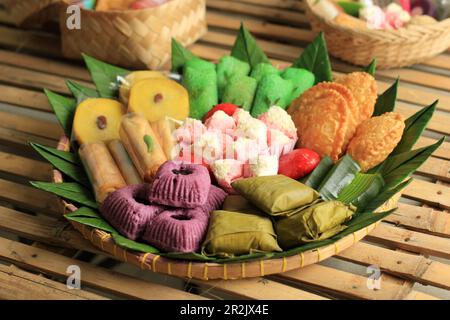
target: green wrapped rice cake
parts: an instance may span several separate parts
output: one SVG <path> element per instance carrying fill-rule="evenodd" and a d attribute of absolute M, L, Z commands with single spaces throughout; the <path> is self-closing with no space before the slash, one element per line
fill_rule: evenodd
<path fill-rule="evenodd" d="M 273 105 L 277 105 L 285 109 L 289 104 L 292 93 L 294 88 L 292 81 L 288 80 L 284 80 L 280 75 L 276 74 L 271 74 L 263 77 L 260 82 L 257 89 L 253 105 L 251 111 L 251 116 L 256 117 L 265 112 Z"/>
<path fill-rule="evenodd" d="M 327 239 L 335 235 L 347 227 L 342 224 L 350 219 L 356 210 L 355 206 L 347 205 L 339 201 L 320 201 L 305 208 L 297 213 L 285 218 L 281 219 L 276 222 L 276 232 L 278 236 L 278 240 L 282 248 L 287 249 L 309 242 Z"/>
<path fill-rule="evenodd" d="M 231 257 L 250 253 L 267 252 L 282 251 L 277 242 L 277 237 L 274 231 L 271 220 L 267 217 L 256 215 L 230 211 L 218 210 L 211 213 L 209 227 L 205 240 L 202 246 L 202 253 L 206 255 L 215 255 L 223 257 Z"/>
<path fill-rule="evenodd" d="M 273 176 L 264 176 L 239 179 L 233 182 L 232 186 L 238 193 L 244 197 L 254 205 L 266 213 L 272 216 L 284 216 L 292 214 L 292 210 L 297 209 L 313 202 L 319 198 L 319 193 L 313 189 L 295 180 L 283 175 L 277 175 Z"/>
<path fill-rule="evenodd" d="M 228 195 L 225 199 L 222 206 L 222 209 L 226 211 L 230 211 L 260 215 L 264 216 L 266 214 L 265 213 L 261 211 L 249 202 L 247 199 L 240 195 Z"/>
<path fill-rule="evenodd" d="M 217 65 L 217 81 L 218 87 L 219 97 L 223 97 L 224 90 L 228 83 L 231 77 L 236 76 L 247 76 L 250 71 L 250 65 L 247 63 L 231 56 L 223 56 Z"/>
<path fill-rule="evenodd" d="M 286 80 L 291 80 L 293 84 L 294 89 L 290 98 L 289 104 L 298 97 L 305 91 L 314 85 L 315 81 L 315 77 L 313 73 L 305 69 L 289 67 L 284 69 L 281 73 L 281 77 Z"/>
<path fill-rule="evenodd" d="M 274 74 L 279 75 L 280 71 L 269 63 L 258 63 L 253 69 L 250 76 L 256 79 L 258 83 L 260 81 L 261 81 L 264 76 Z"/>
<path fill-rule="evenodd" d="M 243 108 L 245 111 L 250 111 L 253 103 L 254 97 L 257 87 L 257 82 L 254 78 L 246 76 L 241 76 L 237 75 L 230 78 L 226 86 L 225 85 L 224 92 L 222 98 L 222 103 L 232 103 Z"/>
<path fill-rule="evenodd" d="M 190 110 L 189 117 L 197 119 L 202 119 L 205 114 L 214 106 L 218 103 L 217 80 L 215 65 L 207 61 L 196 58 L 187 61 L 184 68 L 183 81 L 184 86 L 186 87 L 189 93 Z"/>

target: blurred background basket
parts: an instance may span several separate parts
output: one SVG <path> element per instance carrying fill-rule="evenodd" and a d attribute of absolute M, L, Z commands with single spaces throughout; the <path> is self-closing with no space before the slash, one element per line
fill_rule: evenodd
<path fill-rule="evenodd" d="M 160 69 L 169 62 L 171 55 L 171 38 L 175 38 L 185 46 L 190 45 L 206 33 L 207 29 L 206 20 L 206 5 L 205 0 L 172 0 L 164 4 L 154 8 L 135 10 L 107 11 L 95 11 L 81 9 L 81 29 L 68 30 L 65 22 L 68 16 L 66 12 L 68 4 L 63 5 L 60 12 L 60 27 L 62 38 L 62 49 L 65 56 L 71 58 L 79 58 L 82 52 L 95 57 L 103 61 L 129 68 L 141 68 Z"/>
<path fill-rule="evenodd" d="M 421 62 L 442 52 L 450 47 L 450 18 L 444 20 L 434 24 L 412 25 L 396 30 L 373 30 L 366 28 L 360 28 L 362 21 L 349 15 L 346 25 L 339 24 L 332 20 L 324 18 L 314 6 L 319 0 L 304 0 L 304 8 L 313 30 L 317 32 L 323 31 L 325 36 L 330 54 L 345 61 L 358 65 L 365 66 L 369 64 L 373 58 L 377 58 L 377 67 L 383 69 L 406 66 Z"/>
<path fill-rule="evenodd" d="M 2 2 L 7 10 L 9 17 L 13 23 L 19 26 L 27 27 L 32 26 L 40 26 L 51 18 L 57 16 L 59 9 L 59 4 L 62 0 L 3 0 Z"/>

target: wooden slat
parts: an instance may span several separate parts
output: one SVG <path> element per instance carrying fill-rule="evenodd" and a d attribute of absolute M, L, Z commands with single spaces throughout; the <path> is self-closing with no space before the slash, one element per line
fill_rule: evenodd
<path fill-rule="evenodd" d="M 450 160 L 450 143 L 448 142 L 444 142 L 433 154 L 433 156 L 448 160 Z M 418 140 L 414 147 L 415 148 L 419 148 L 430 145 L 436 142 L 438 140 L 431 138 L 421 136 Z"/>
<path fill-rule="evenodd" d="M 69 76 L 72 78 L 89 82 L 91 81 L 90 75 L 86 68 L 73 64 L 55 61 L 55 59 L 51 59 L 36 57 L 31 55 L 4 50 L 0 50 L 0 62 L 3 64 L 24 68 L 49 74 L 57 75 L 66 77 Z"/>
<path fill-rule="evenodd" d="M 431 285 L 450 290 L 450 266 L 439 262 L 428 259 L 420 255 L 416 255 L 392 250 L 361 242 L 338 254 L 338 258 L 368 266 L 373 265 L 377 266 L 384 271 L 396 275 L 427 285 Z"/>
<path fill-rule="evenodd" d="M 0 98 L 0 102 L 6 103 L 38 110 L 47 112 L 51 112 L 52 110 L 47 98 L 44 93 L 20 88 L 13 86 L 4 85 L 0 84 L 0 91 L 1 93 Z"/>
<path fill-rule="evenodd" d="M 59 217 L 61 214 L 60 210 L 61 206 L 57 197 L 47 192 L 42 191 L 30 186 L 23 185 L 5 180 L 0 179 L 0 199 L 11 203 L 20 208 L 33 210 L 50 215 Z"/>
<path fill-rule="evenodd" d="M 95 267 L 88 263 L 72 259 L 40 249 L 2 238 L 0 238 L 0 257 L 8 261 L 16 264 L 28 269 L 37 270 L 44 273 L 63 277 L 67 277 L 66 271 L 68 266 L 73 265 L 79 266 L 82 271 L 82 284 L 105 291 L 130 298 L 147 299 L 203 299 L 199 296 L 168 287 L 152 283 L 99 267 Z"/>
<path fill-rule="evenodd" d="M 367 283 L 368 278 L 332 268 L 316 264 L 308 266 L 302 269 L 295 270 L 269 277 L 286 281 L 293 284 L 297 283 L 306 284 L 329 292 L 336 293 L 348 298 L 367 299 L 372 299 L 376 300 L 381 299 L 403 299 L 407 297 L 412 290 L 412 284 L 408 281 L 402 280 L 383 273 L 381 279 L 381 290 L 372 290 L 368 288 Z"/>
<path fill-rule="evenodd" d="M 438 185 L 430 182 L 414 179 L 403 191 L 402 196 L 415 200 L 421 201 L 427 204 L 438 207 L 444 209 L 450 209 L 450 187 L 443 185 Z"/>
<path fill-rule="evenodd" d="M 41 180 L 46 181 L 50 180 L 51 176 L 51 167 L 49 164 L 39 161 L 34 160 L 4 152 L 0 152 L 0 171 L 3 171 L 34 180 Z"/>
<path fill-rule="evenodd" d="M 416 172 L 446 182 L 450 182 L 450 161 L 437 158 L 431 156 L 427 161 L 420 166 Z"/>
<path fill-rule="evenodd" d="M 257 5 L 270 6 L 272 7 L 288 9 L 297 9 L 299 10 L 303 8 L 303 6 L 301 2 L 297 0 L 263 0 L 265 1 L 257 0 L 237 0 L 237 2 L 250 3 L 248 4 Z"/>
<path fill-rule="evenodd" d="M 53 139 L 50 139 L 26 133 L 11 129 L 0 127 L 0 142 L 4 145 L 19 147 L 26 149 L 30 152 L 31 148 L 28 144 L 30 141 L 44 145 L 52 147 L 56 147 L 57 141 Z"/>
<path fill-rule="evenodd" d="M 204 295 L 207 292 L 214 292 L 218 291 L 224 293 L 230 294 L 238 298 L 243 299 L 281 300 L 324 300 L 325 298 L 318 295 L 285 285 L 272 280 L 261 278 L 249 278 L 235 281 L 222 280 L 218 281 L 214 280 L 208 281 L 200 281 L 194 280 L 193 282 L 200 286 Z"/>
<path fill-rule="evenodd" d="M 46 217 L 29 215 L 19 211 L 0 206 L 0 230 L 4 231 L 35 241 L 48 245 L 61 247 L 81 250 L 99 254 L 101 251 L 96 248 L 77 231 L 70 226 L 67 220 L 58 220 Z"/>
<path fill-rule="evenodd" d="M 398 203 L 398 208 L 394 213 L 385 218 L 386 221 L 411 229 L 425 233 L 429 233 L 445 237 L 450 237 L 450 214 L 446 212 L 435 210 L 433 208 L 429 208 L 402 203 Z"/>
<path fill-rule="evenodd" d="M 0 299 L 13 300 L 101 300 L 106 299 L 99 295 L 88 292 L 84 290 L 74 290 L 68 289 L 66 285 L 26 272 L 12 266 L 9 267 L 0 265 L 0 281 L 1 285 L 0 294 Z"/>
<path fill-rule="evenodd" d="M 440 257 L 447 259 L 450 259 L 450 239 L 422 233 L 396 227 L 385 223 L 380 223 L 367 237 L 367 239 L 378 243 L 385 244 L 389 246 L 413 252 Z"/>
<path fill-rule="evenodd" d="M 54 122 L 50 122 L 45 120 L 40 120 L 30 117 L 12 113 L 8 112 L 0 112 L 0 126 L 4 128 L 10 129 L 46 138 L 57 140 L 63 135 L 63 131 L 61 127 L 58 123 Z"/>
<path fill-rule="evenodd" d="M 434 112 L 433 116 L 427 126 L 427 130 L 448 135 L 450 135 L 450 125 L 449 127 L 450 119 L 450 115 L 442 112 Z M 396 105 L 395 110 L 401 114 L 406 118 L 411 116 L 419 110 L 419 109 L 403 103 L 399 101 Z"/>

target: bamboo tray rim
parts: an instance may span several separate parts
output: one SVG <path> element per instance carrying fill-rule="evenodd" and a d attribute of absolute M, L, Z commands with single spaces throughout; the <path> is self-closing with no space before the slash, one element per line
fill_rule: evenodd
<path fill-rule="evenodd" d="M 142 11 L 148 11 L 146 12 L 147 14 L 150 10 L 152 11 L 156 11 L 159 9 L 164 10 L 166 5 L 167 5 L 173 2 L 180 1 L 184 1 L 182 0 L 170 0 L 168 1 L 155 7 L 144 8 L 140 9 L 125 9 L 121 10 L 117 9 L 113 10 L 98 10 L 98 11 L 94 9 L 90 10 L 80 6 L 80 10 L 84 13 L 89 14 L 109 14 L 116 15 L 121 13 L 126 14 L 135 14 L 142 13 Z M 60 0 L 60 4 L 67 6 L 74 5 L 69 2 L 71 0 Z"/>
<path fill-rule="evenodd" d="M 208 280 L 220 279 L 227 280 L 257 277 L 285 272 L 306 267 L 306 266 L 317 263 L 335 255 L 355 244 L 371 232 L 380 222 L 379 221 L 344 237 L 329 245 L 280 258 L 265 258 L 239 262 L 223 262 L 225 263 L 191 261 L 167 258 L 157 254 L 147 253 L 141 253 L 123 248 L 115 244 L 111 234 L 105 231 L 70 220 L 71 225 L 80 232 L 85 238 L 102 251 L 124 262 L 130 263 L 145 270 L 191 279 Z M 387 210 L 395 207 L 402 193 L 397 193 L 376 211 Z M 58 150 L 66 151 L 70 150 L 70 141 L 66 136 L 62 136 L 57 146 Z M 59 197 L 63 205 L 64 213 L 76 211 L 77 207 Z M 63 183 L 63 177 L 60 171 L 53 169 L 52 180 L 56 183 Z"/>

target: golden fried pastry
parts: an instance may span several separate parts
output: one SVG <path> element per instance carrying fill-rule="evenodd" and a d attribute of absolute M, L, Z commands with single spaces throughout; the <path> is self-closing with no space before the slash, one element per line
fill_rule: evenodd
<path fill-rule="evenodd" d="M 357 115 L 359 110 L 352 93 L 348 88 L 343 85 L 338 83 L 328 82 L 322 82 L 304 92 L 298 99 L 291 104 L 292 110 L 296 110 L 302 104 L 308 104 L 312 101 L 318 98 L 322 95 L 324 91 L 330 90 L 334 90 L 338 92 L 345 100 L 350 113 L 348 121 L 348 124 L 345 135 L 344 148 L 345 149 L 356 130 L 357 125 L 360 124 L 356 121 L 360 118 Z"/>
<path fill-rule="evenodd" d="M 298 136 L 298 146 L 310 149 L 316 152 L 322 157 L 326 155 L 330 156 L 333 160 L 337 160 L 339 156 L 343 151 L 350 115 L 350 110 L 347 102 L 342 95 L 335 90 L 327 88 L 322 88 L 314 99 L 309 99 L 307 94 L 300 106 L 293 116 L 294 123 L 296 124 Z"/>
<path fill-rule="evenodd" d="M 358 112 L 356 115 L 358 124 L 371 117 L 374 111 L 375 104 L 377 99 L 377 84 L 373 76 L 365 72 L 353 72 L 337 79 L 336 78 L 336 82 L 341 84 L 347 87 L 351 91 L 356 102 Z"/>
<path fill-rule="evenodd" d="M 403 116 L 394 112 L 389 112 L 376 117 L 369 118 L 358 126 L 356 133 L 350 142 L 347 151 L 359 164 L 361 167 L 362 171 L 366 171 L 384 161 L 397 145 L 401 139 L 405 126 Z"/>

